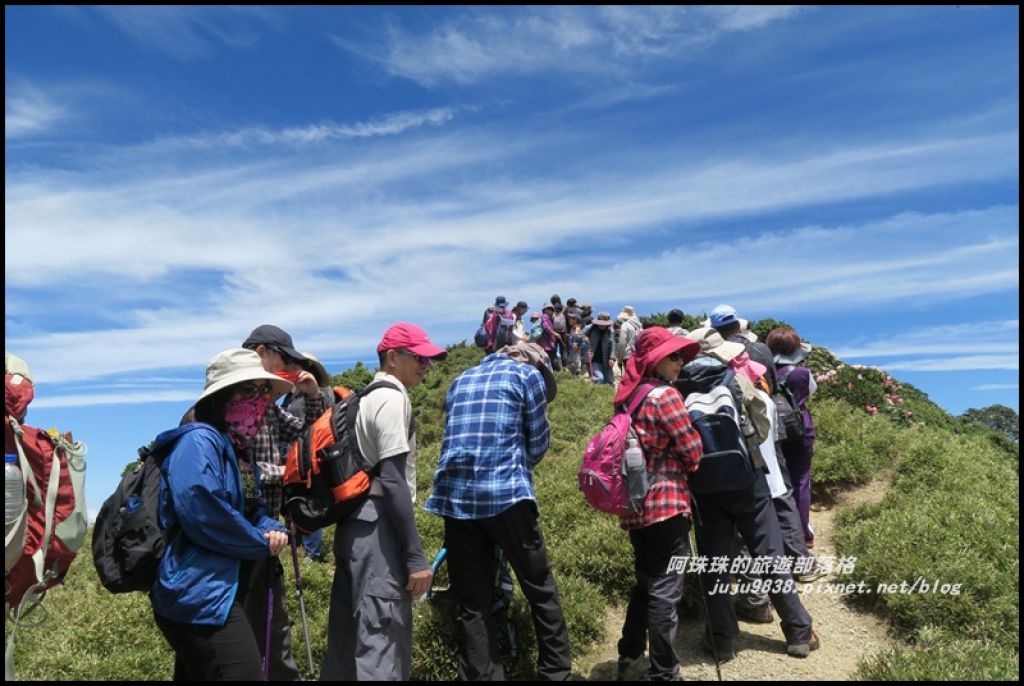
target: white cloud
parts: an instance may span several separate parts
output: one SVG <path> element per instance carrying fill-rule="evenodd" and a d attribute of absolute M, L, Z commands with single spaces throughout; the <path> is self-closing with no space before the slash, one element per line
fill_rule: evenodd
<path fill-rule="evenodd" d="M 879 340 L 873 340 L 851 347 L 838 347 L 832 351 L 843 359 L 873 358 L 915 355 L 967 353 L 986 354 L 1015 353 L 1019 352 L 1019 320 L 988 321 L 925 327 L 921 327 Z"/>
<path fill-rule="evenodd" d="M 136 393 L 115 393 L 99 394 L 59 395 L 44 397 L 39 397 L 33 400 L 32 407 L 37 409 L 96 406 L 102 405 L 163 403 L 187 403 L 194 402 L 200 394 L 201 390 L 191 392 L 169 391 L 151 391 Z"/>
<path fill-rule="evenodd" d="M 390 73 L 430 87 L 445 82 L 471 84 L 496 75 L 545 73 L 556 71 L 598 74 L 622 74 L 630 65 L 648 58 L 673 56 L 707 47 L 729 33 L 752 30 L 792 16 L 800 8 L 786 7 L 603 6 L 594 8 L 561 6 L 512 11 L 466 12 L 419 33 L 392 26 L 383 45 L 376 35 L 372 42 L 362 43 L 336 35 L 331 37 L 340 48 L 377 62 Z"/>
<path fill-rule="evenodd" d="M 5 91 L 5 139 L 14 139 L 27 137 L 48 131 L 68 116 L 67 106 L 53 96 L 34 86 L 26 84 L 12 86 L 10 91 Z"/>
<path fill-rule="evenodd" d="M 987 384 L 973 387 L 969 390 L 978 391 L 994 391 L 1017 390 L 1019 389 L 1019 384 Z"/>
<path fill-rule="evenodd" d="M 258 44 L 263 29 L 276 26 L 279 20 L 271 8 L 248 6 L 215 7 L 211 6 L 101 6 L 94 9 L 128 37 L 147 48 L 159 50 L 182 62 L 210 57 L 222 44 L 234 49 L 248 48 Z"/>
<path fill-rule="evenodd" d="M 1019 355 L 970 355 L 949 358 L 929 359 L 893 362 L 883 365 L 886 370 L 893 371 L 936 372 L 983 370 L 1019 370 Z"/>

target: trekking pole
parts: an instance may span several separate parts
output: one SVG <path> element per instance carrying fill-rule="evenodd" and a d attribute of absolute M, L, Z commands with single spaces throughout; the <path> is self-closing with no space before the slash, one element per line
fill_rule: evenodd
<path fill-rule="evenodd" d="M 304 605 L 303 589 L 297 550 L 297 542 L 296 527 L 294 521 L 288 518 L 291 534 L 289 538 L 296 586 L 296 593 L 299 603 L 306 648 L 310 680 L 314 679 L 313 663 L 306 612 Z"/>
<path fill-rule="evenodd" d="M 273 587 L 272 572 L 274 557 L 269 557 L 267 565 L 267 599 L 266 624 L 263 663 L 263 674 L 264 680 L 269 681 L 270 665 L 270 652 L 272 628 L 273 610 Z"/>
<path fill-rule="evenodd" d="M 702 574 L 698 572 L 697 577 L 698 586 L 704 610 L 706 626 L 708 630 L 708 636 L 716 669 L 718 681 L 722 681 L 722 677 L 720 665 L 720 661 L 717 650 L 717 646 L 711 625 L 710 614 L 707 604 L 707 599 L 703 588 L 702 579 Z M 693 505 L 694 517 L 696 526 L 691 528 L 690 533 L 691 545 L 694 551 L 699 553 L 699 549 L 697 545 L 696 530 L 697 526 L 701 526 L 701 519 L 696 499 L 691 492 L 691 501 Z"/>
<path fill-rule="evenodd" d="M 432 574 L 435 578 L 439 568 L 447 556 L 447 548 L 443 546 L 435 557 L 431 565 Z M 426 594 L 427 599 L 431 598 L 433 594 L 433 581 Z"/>

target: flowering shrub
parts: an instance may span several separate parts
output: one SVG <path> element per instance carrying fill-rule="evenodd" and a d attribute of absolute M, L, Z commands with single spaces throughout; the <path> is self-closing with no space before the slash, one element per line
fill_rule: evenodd
<path fill-rule="evenodd" d="M 858 365 L 845 365 L 832 355 L 834 366 L 820 363 L 825 361 L 819 359 L 818 369 L 814 371 L 818 389 L 815 398 L 831 398 L 843 400 L 854 406 L 862 409 L 870 416 L 883 414 L 895 422 L 906 425 L 912 423 L 913 411 L 905 406 L 905 399 L 902 394 L 902 386 L 881 368 Z"/>

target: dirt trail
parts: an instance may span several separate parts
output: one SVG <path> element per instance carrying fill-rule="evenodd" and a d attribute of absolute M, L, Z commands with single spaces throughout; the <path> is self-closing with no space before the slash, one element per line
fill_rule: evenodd
<path fill-rule="evenodd" d="M 801 599 L 814 621 L 814 626 L 821 639 L 821 648 L 806 659 L 791 658 L 785 654 L 786 644 L 776 615 L 773 624 L 757 624 L 741 621 L 736 645 L 737 657 L 721 666 L 722 678 L 726 680 L 850 680 L 860 660 L 887 647 L 892 641 L 887 635 L 888 623 L 874 615 L 853 609 L 836 593 L 823 592 L 835 574 L 831 574 L 811 584 L 799 584 L 803 591 Z M 815 531 L 816 554 L 820 556 L 836 555 L 833 539 L 834 521 L 837 512 L 852 505 L 880 501 L 885 491 L 885 483 L 877 481 L 861 488 L 845 492 L 833 508 L 812 512 L 811 521 Z M 677 651 L 680 657 L 683 677 L 688 680 L 713 680 L 717 678 L 714 661 L 699 648 L 703 625 L 702 616 L 682 617 L 677 638 Z M 614 680 L 616 676 L 616 643 L 621 631 L 625 607 L 610 608 L 606 620 L 607 641 L 598 652 L 579 662 L 578 672 L 591 680 Z M 645 674 L 646 661 L 642 660 L 628 676 L 637 680 Z"/>

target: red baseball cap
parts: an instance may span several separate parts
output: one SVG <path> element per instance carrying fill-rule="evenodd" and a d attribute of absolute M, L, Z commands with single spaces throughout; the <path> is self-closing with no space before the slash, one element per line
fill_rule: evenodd
<path fill-rule="evenodd" d="M 424 330 L 410 323 L 398 323 L 391 326 L 385 333 L 377 349 L 378 353 L 391 349 L 402 348 L 414 354 L 433 359 L 444 359 L 448 354 L 445 349 L 437 346 L 432 343 Z"/>

